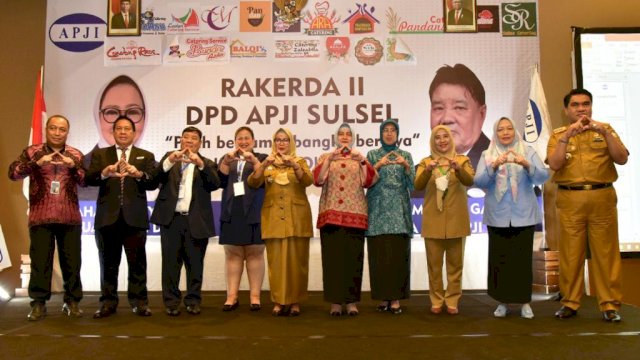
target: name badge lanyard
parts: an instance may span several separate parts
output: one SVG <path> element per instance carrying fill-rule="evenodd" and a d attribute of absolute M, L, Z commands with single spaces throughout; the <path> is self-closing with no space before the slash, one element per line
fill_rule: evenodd
<path fill-rule="evenodd" d="M 234 196 L 241 196 L 245 194 L 244 184 L 242 180 L 242 173 L 244 169 L 246 162 L 245 160 L 239 160 L 237 164 L 237 180 L 233 185 Z"/>
<path fill-rule="evenodd" d="M 61 188 L 61 184 L 58 178 L 58 164 L 55 163 L 53 164 L 54 168 L 54 178 L 51 183 L 50 189 L 50 193 L 54 195 L 59 195 L 60 193 Z"/>
<path fill-rule="evenodd" d="M 180 169 L 179 168 L 180 179 L 178 195 L 179 200 L 180 199 L 184 198 L 185 194 L 186 178 L 186 176 L 184 176 L 184 171 L 188 168 L 189 164 L 190 163 L 182 163 Z"/>

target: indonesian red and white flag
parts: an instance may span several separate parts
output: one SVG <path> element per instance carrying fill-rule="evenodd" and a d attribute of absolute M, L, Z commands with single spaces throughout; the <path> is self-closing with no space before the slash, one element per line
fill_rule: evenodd
<path fill-rule="evenodd" d="M 47 116 L 46 113 L 46 109 L 43 92 L 43 67 L 41 67 L 38 77 L 35 90 L 30 132 L 28 143 L 28 145 L 38 144 L 43 142 L 43 125 L 46 121 Z M 23 193 L 27 200 L 29 199 L 29 179 L 28 177 L 23 180 Z"/>

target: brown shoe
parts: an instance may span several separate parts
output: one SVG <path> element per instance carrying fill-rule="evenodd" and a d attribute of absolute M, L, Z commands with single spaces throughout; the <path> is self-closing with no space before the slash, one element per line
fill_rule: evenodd
<path fill-rule="evenodd" d="M 94 319 L 98 319 L 108 317 L 116 313 L 116 308 L 115 306 L 111 306 L 104 304 L 102 304 L 100 308 L 94 313 L 93 317 Z"/>
<path fill-rule="evenodd" d="M 72 302 L 65 303 L 63 304 L 62 311 L 66 316 L 79 318 L 83 316 L 83 312 L 80 308 L 78 303 L 74 301 L 70 301 Z"/>
<path fill-rule="evenodd" d="M 31 321 L 36 321 L 40 320 L 44 318 L 46 314 L 46 307 L 44 303 L 38 302 L 34 302 L 31 307 L 31 311 L 28 315 L 28 320 Z"/>

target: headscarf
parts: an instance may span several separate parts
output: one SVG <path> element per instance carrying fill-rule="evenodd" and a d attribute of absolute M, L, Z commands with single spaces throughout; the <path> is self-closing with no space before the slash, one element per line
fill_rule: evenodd
<path fill-rule="evenodd" d="M 441 125 L 436 125 L 431 131 L 430 142 L 431 152 L 431 156 L 435 161 L 439 162 L 440 158 L 445 158 L 450 161 L 454 159 L 456 155 L 454 139 L 450 130 L 447 126 Z M 448 160 L 447 164 L 440 164 L 434 173 L 436 180 L 436 204 L 439 211 L 443 211 L 443 201 L 448 189 L 448 180 L 450 175 Z M 444 130 L 449 136 L 450 141 L 449 146 L 449 150 L 446 152 L 440 152 L 437 146 L 435 138 L 437 133 L 440 130 Z"/>
<path fill-rule="evenodd" d="M 351 141 L 348 146 L 350 149 L 354 147 L 353 146 L 355 139 L 355 135 L 352 130 L 351 127 L 346 123 L 344 123 L 340 125 L 335 134 L 336 143 L 336 147 L 339 148 L 342 146 L 338 141 L 338 136 L 341 129 L 345 128 L 349 130 L 350 133 L 351 131 L 352 137 Z"/>
<path fill-rule="evenodd" d="M 274 165 L 280 167 L 285 166 L 282 159 L 281 155 L 278 153 L 275 138 L 276 140 L 276 135 L 280 132 L 284 132 L 289 139 L 289 146 L 288 155 L 292 156 L 297 163 L 300 159 L 296 154 L 296 149 L 295 140 L 291 131 L 285 128 L 280 128 L 273 134 L 272 141 L 272 150 L 271 154 L 275 157 Z"/>
<path fill-rule="evenodd" d="M 396 129 L 396 135 L 399 136 L 399 127 L 398 122 L 392 119 L 386 119 L 380 126 L 380 138 L 382 146 L 382 148 L 386 153 L 397 150 L 398 148 L 397 143 L 390 144 L 390 145 L 385 143 L 383 137 L 383 133 L 384 127 L 388 124 L 393 124 L 393 125 Z"/>
<path fill-rule="evenodd" d="M 485 154 L 485 162 L 488 167 L 492 165 L 498 157 L 510 150 L 519 155 L 525 157 L 526 155 L 526 148 L 522 140 L 522 137 L 516 129 L 515 124 L 510 118 L 502 117 L 493 125 L 493 136 L 490 144 Z M 500 202 L 507 190 L 507 183 L 509 182 L 514 203 L 517 199 L 518 180 L 522 170 L 521 166 L 514 163 L 507 162 L 506 164 L 500 165 L 496 171 L 496 185 L 495 196 L 498 202 Z M 505 145 L 500 143 L 497 132 L 498 126 L 502 120 L 508 120 L 515 130 L 514 138 L 511 144 Z"/>

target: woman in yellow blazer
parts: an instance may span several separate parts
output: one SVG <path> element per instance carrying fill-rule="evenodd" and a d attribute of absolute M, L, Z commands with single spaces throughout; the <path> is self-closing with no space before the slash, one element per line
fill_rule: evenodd
<path fill-rule="evenodd" d="M 294 138 L 289 130 L 280 127 L 273 136 L 272 152 L 254 171 L 248 178 L 248 185 L 255 188 L 265 185 L 265 197 L 261 211 L 262 238 L 266 245 L 271 298 L 274 303 L 272 314 L 276 316 L 285 315 L 296 316 L 300 314 L 299 303 L 307 298 L 309 251 L 309 240 L 313 235 L 311 210 L 305 189 L 313 183 L 313 177 L 305 160 L 297 156 Z"/>
<path fill-rule="evenodd" d="M 431 313 L 441 314 L 443 305 L 446 305 L 448 314 L 454 315 L 458 313 L 458 302 L 461 296 L 461 286 L 465 236 L 470 235 L 470 224 L 466 194 L 467 186 L 472 186 L 474 179 L 474 170 L 468 157 L 456 154 L 452 134 L 448 127 L 440 125 L 432 128 L 430 143 L 431 155 L 421 160 L 418 166 L 414 185 L 416 190 L 426 189 L 423 207 L 422 228 L 422 235 L 425 239 L 428 269 L 431 306 Z M 447 290 L 443 287 L 442 269 L 444 256 L 446 256 L 447 282 Z"/>

